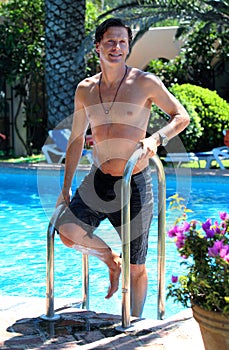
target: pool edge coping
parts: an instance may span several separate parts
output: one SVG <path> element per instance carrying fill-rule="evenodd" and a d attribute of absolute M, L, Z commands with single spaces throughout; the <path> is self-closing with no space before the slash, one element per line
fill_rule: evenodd
<path fill-rule="evenodd" d="M 188 172 L 186 171 L 191 171 L 191 174 L 195 176 L 201 175 L 220 176 L 229 176 L 229 169 L 217 169 L 195 168 L 170 168 L 164 167 L 165 174 L 173 174 L 177 172 L 179 172 L 182 176 L 182 172 L 184 175 Z M 51 170 L 64 170 L 65 165 L 63 164 L 51 163 L 53 164 L 43 163 L 22 163 L 4 162 L 0 162 L 0 167 L 5 168 L 12 168 L 31 169 L 40 170 L 38 169 Z M 78 165 L 77 170 L 90 170 L 91 166 L 90 164 L 82 164 Z"/>

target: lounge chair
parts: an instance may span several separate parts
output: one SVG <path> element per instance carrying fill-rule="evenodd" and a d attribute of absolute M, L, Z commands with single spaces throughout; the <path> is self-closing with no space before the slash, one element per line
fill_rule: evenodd
<path fill-rule="evenodd" d="M 205 168 L 210 170 L 212 161 L 215 161 L 219 165 L 221 169 L 225 169 L 224 165 L 222 164 L 222 160 L 229 159 L 229 147 L 225 146 L 223 146 L 221 147 L 215 148 L 211 151 L 204 152 L 200 152 L 196 153 L 196 155 L 199 159 L 199 161 L 201 160 L 205 160 L 206 162 Z"/>
<path fill-rule="evenodd" d="M 170 163 L 177 163 L 177 167 L 180 167 L 181 164 L 187 162 L 185 163 L 192 161 L 197 161 L 199 160 L 195 153 L 189 152 L 191 153 L 168 153 L 164 159 L 165 162 Z"/>
<path fill-rule="evenodd" d="M 200 160 L 205 160 L 206 162 L 205 167 L 206 169 L 210 169 L 211 168 L 211 164 L 215 159 L 214 154 L 213 156 L 213 151 L 208 151 L 204 152 L 198 152 L 194 154 L 198 157 L 199 168 L 200 166 Z"/>
<path fill-rule="evenodd" d="M 223 166 L 222 160 L 229 159 L 229 147 L 225 146 L 220 147 L 216 148 L 215 148 L 212 150 L 214 157 L 216 161 L 219 165 L 221 169 L 225 169 L 224 164 Z"/>
<path fill-rule="evenodd" d="M 225 145 L 220 147 L 215 148 L 210 151 L 204 152 L 200 152 L 196 153 L 196 155 L 199 159 L 199 161 L 201 160 L 205 160 L 206 162 L 206 164 L 205 168 L 210 169 L 212 161 L 216 161 L 220 167 L 221 169 L 225 169 L 224 165 L 222 164 L 222 160 L 229 159 L 229 130 L 223 130 L 224 140 Z"/>
<path fill-rule="evenodd" d="M 71 132 L 69 129 L 54 129 L 56 130 L 52 130 L 48 131 L 49 137 L 52 141 L 53 142 L 49 144 L 45 144 L 42 148 L 42 150 L 46 158 L 48 164 L 49 163 L 56 163 L 61 164 L 65 158 L 66 154 L 66 151 L 68 142 Z M 86 156 L 91 164 L 92 160 L 91 150 L 83 149 L 82 156 Z"/>
<path fill-rule="evenodd" d="M 52 143 L 48 144 L 45 144 L 42 148 L 42 150 L 46 158 L 48 164 L 49 163 L 54 163 L 54 162 L 59 164 L 62 163 L 65 157 L 68 140 L 70 136 L 71 131 L 68 129 L 63 129 L 59 130 L 58 129 L 54 130 L 50 130 L 48 133 Z"/>

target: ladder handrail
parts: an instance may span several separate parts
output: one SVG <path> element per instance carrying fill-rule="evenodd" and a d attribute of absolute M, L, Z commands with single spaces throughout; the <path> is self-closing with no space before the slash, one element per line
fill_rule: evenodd
<path fill-rule="evenodd" d="M 47 239 L 46 262 L 46 313 L 39 317 L 47 321 L 55 321 L 60 318 L 60 314 L 55 314 L 54 307 L 54 242 L 55 234 L 57 230 L 56 227 L 56 223 L 61 212 L 66 208 L 66 204 L 64 202 L 58 206 L 54 212 L 52 217 L 50 220 L 47 231 Z M 89 309 L 89 258 L 87 254 L 82 254 L 82 309 Z"/>
<path fill-rule="evenodd" d="M 122 186 L 122 240 L 122 327 L 125 329 L 130 327 L 130 182 L 132 173 L 136 163 L 141 156 L 145 152 L 139 144 L 137 150 L 132 155 L 128 161 L 124 170 Z M 158 251 L 158 319 L 164 318 L 165 308 L 164 296 L 165 292 L 165 280 L 164 276 L 165 270 L 165 227 L 166 209 L 165 200 L 166 196 L 165 177 L 163 166 L 158 156 L 156 155 L 150 159 L 156 164 L 158 179 Z"/>
<path fill-rule="evenodd" d="M 127 162 L 124 172 L 122 184 L 122 230 L 121 234 L 126 240 L 122 239 L 122 324 L 123 329 L 130 327 L 130 180 L 135 164 L 144 151 L 138 144 L 138 147 Z M 158 319 L 163 319 L 165 311 L 165 253 L 165 237 L 166 207 L 165 203 L 166 199 L 165 176 L 163 166 L 158 156 L 156 155 L 150 159 L 156 164 L 158 179 L 158 262 L 157 260 L 158 268 Z M 60 316 L 54 313 L 54 238 L 56 230 L 56 223 L 59 216 L 66 206 L 65 204 L 60 204 L 56 209 L 50 221 L 47 232 L 47 245 L 46 268 L 46 314 L 40 317 L 48 321 L 56 321 Z M 89 295 L 88 291 L 89 285 L 88 281 L 89 277 L 88 268 L 88 256 L 83 254 L 82 274 L 83 281 L 82 285 L 83 297 L 83 308 L 89 308 Z"/>
<path fill-rule="evenodd" d="M 54 313 L 54 240 L 56 229 L 56 223 L 59 216 L 61 212 L 65 209 L 66 205 L 62 203 L 57 207 L 52 216 L 49 223 L 47 231 L 47 240 L 46 263 L 46 314 L 41 316 L 42 319 L 49 321 L 54 321 L 60 318 L 60 316 L 59 315 Z"/>
<path fill-rule="evenodd" d="M 157 317 L 160 321 L 164 318 L 165 312 L 165 251 L 166 229 L 166 182 L 164 169 L 160 159 L 157 155 L 151 158 L 155 165 L 157 169 L 158 185 L 158 258 L 157 262 L 158 280 L 158 304 Z"/>

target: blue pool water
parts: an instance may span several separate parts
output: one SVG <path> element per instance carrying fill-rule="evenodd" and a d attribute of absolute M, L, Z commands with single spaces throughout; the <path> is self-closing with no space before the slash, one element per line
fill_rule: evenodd
<path fill-rule="evenodd" d="M 59 193 L 63 175 L 62 171 L 52 170 L 16 169 L 0 168 L 0 225 L 1 229 L 0 234 L 1 241 L 0 250 L 0 278 L 1 294 L 9 296 L 45 297 L 46 289 L 46 235 L 49 219 L 54 209 L 55 203 Z M 222 177 L 216 176 L 196 176 L 190 177 L 190 172 L 185 175 L 166 175 L 167 198 L 177 192 L 186 200 L 189 208 L 193 210 L 193 217 L 203 220 L 209 217 L 217 219 L 219 211 L 229 211 L 228 195 L 229 191 L 229 176 Z M 55 245 L 55 297 L 61 297 L 81 299 L 81 254 L 64 246 L 56 236 Z M 104 299 L 108 285 L 108 272 L 104 264 L 95 258 L 90 257 L 90 310 L 116 313 L 121 314 L 121 289 L 109 300 Z M 155 210 L 155 218 L 151 226 L 147 264 L 149 276 L 149 289 L 143 317 L 156 318 L 157 314 L 157 253 L 157 204 Z M 170 282 L 171 274 L 177 274 L 180 270 L 179 259 L 173 243 L 166 239 L 166 284 Z M 104 221 L 99 228 L 98 235 L 107 241 L 110 246 L 117 251 L 121 251 L 121 246 L 118 236 L 108 221 Z M 169 300 L 166 304 L 166 318 L 175 313 L 182 308 Z M 86 172 L 78 172 L 75 186 L 81 181 Z M 153 174 L 155 197 L 157 193 L 157 180 Z M 168 213 L 166 221 L 173 222 L 175 218 Z"/>

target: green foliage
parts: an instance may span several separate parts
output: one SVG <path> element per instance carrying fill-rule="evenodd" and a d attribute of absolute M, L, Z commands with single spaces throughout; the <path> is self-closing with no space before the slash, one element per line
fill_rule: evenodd
<path fill-rule="evenodd" d="M 190 27 L 198 21 L 213 22 L 222 25 L 228 25 L 229 21 L 228 11 L 228 0 L 191 0 L 187 1 L 169 0 L 140 0 L 136 1 L 122 1 L 121 5 L 109 11 L 111 13 L 131 20 L 142 24 L 146 24 L 148 19 L 154 21 L 153 17 L 161 20 L 164 19 L 183 19 L 183 25 Z M 107 13 L 103 14 L 107 16 Z"/>
<path fill-rule="evenodd" d="M 195 120 L 194 124 L 189 126 L 185 132 L 185 137 L 181 136 L 186 148 L 188 145 L 186 138 L 191 141 L 192 137 L 195 138 L 195 144 L 192 151 L 206 151 L 223 145 L 223 130 L 229 128 L 229 104 L 214 91 L 194 85 L 188 84 L 179 85 L 175 84 L 169 89 L 184 105 L 189 112 L 191 117 L 191 123 Z M 190 113 L 189 108 L 190 103 L 194 109 L 195 114 Z M 200 128 L 201 136 L 198 132 L 198 122 L 201 126 Z M 196 139 L 195 133 L 198 133 L 198 138 Z"/>
<path fill-rule="evenodd" d="M 181 57 L 179 56 L 174 59 L 170 60 L 169 60 L 162 58 L 156 59 L 151 61 L 148 65 L 145 70 L 154 74 L 158 76 L 163 82 L 167 87 L 171 86 L 176 83 L 181 84 L 186 83 L 185 77 L 186 71 L 182 68 Z"/>
<path fill-rule="evenodd" d="M 2 84 L 6 82 L 13 87 L 15 95 L 19 97 L 19 100 L 16 113 L 14 117 L 14 127 L 17 134 L 28 154 L 32 153 L 29 135 L 26 143 L 20 133 L 21 131 L 17 124 L 22 104 L 26 113 L 26 120 L 25 125 L 34 125 L 36 128 L 42 124 L 41 110 L 39 102 L 33 104 L 31 100 L 32 91 L 39 78 L 44 76 L 44 0 L 13 0 L 5 4 L 0 4 L 0 14 L 1 18 L 0 27 L 0 75 L 2 80 Z"/>
<path fill-rule="evenodd" d="M 187 152 L 190 152 L 196 150 L 197 145 L 204 133 L 204 129 L 201 123 L 201 117 L 198 113 L 195 107 L 195 104 L 189 99 L 187 99 L 186 92 L 186 85 L 180 85 L 176 84 L 169 88 L 169 89 L 172 94 L 177 98 L 186 109 L 188 111 L 190 118 L 190 123 L 186 129 L 180 134 L 180 137 L 182 141 Z"/>
<path fill-rule="evenodd" d="M 180 84 L 175 84 L 169 88 L 170 92 L 182 103 L 187 110 L 190 116 L 190 125 L 179 135 L 187 152 L 208 151 L 215 147 L 223 146 L 223 130 L 229 128 L 229 104 L 214 91 L 194 85 L 188 84 L 178 85 Z M 160 121 L 164 114 L 158 108 L 154 108 L 155 112 L 150 121 L 151 130 L 152 128 L 158 129 L 160 126 Z"/>
<path fill-rule="evenodd" d="M 100 1 L 96 2 L 92 1 L 86 1 L 86 6 L 85 27 L 85 31 L 88 36 L 89 36 L 90 40 L 90 47 L 93 42 L 93 36 L 92 38 L 95 29 L 95 25 L 98 17 L 101 12 L 100 5 L 101 7 Z M 97 70 L 99 65 L 99 61 L 97 56 L 94 50 L 88 51 L 85 57 L 86 63 L 86 72 L 87 76 L 90 76 L 96 73 Z"/>
<path fill-rule="evenodd" d="M 86 34 L 89 34 L 94 28 L 98 17 L 101 12 L 101 10 L 99 4 L 96 4 L 96 2 L 88 0 L 87 2 L 86 0 L 86 9 L 85 24 L 85 28 Z"/>
<path fill-rule="evenodd" d="M 190 123 L 188 126 L 179 136 L 187 152 L 192 152 L 195 150 L 200 138 L 203 136 L 203 128 L 201 124 L 201 119 L 196 110 L 193 101 L 187 100 L 186 91 L 186 85 L 180 85 L 176 84 L 170 88 L 169 87 L 170 92 L 178 99 L 188 112 L 190 117 Z M 151 117 L 150 122 L 151 133 L 162 127 L 162 121 L 165 116 L 164 112 L 157 107 L 153 107 L 153 112 Z M 192 88 L 195 90 L 195 87 Z"/>
<path fill-rule="evenodd" d="M 208 88 L 214 91 L 215 87 L 215 82 L 216 68 L 219 64 L 223 67 L 228 60 L 229 52 L 229 33 L 223 27 L 219 27 L 214 23 L 207 24 L 205 23 L 199 23 L 194 26 L 192 31 L 188 33 L 185 38 L 185 42 L 182 48 L 179 56 L 172 60 L 161 59 L 154 60 L 150 62 L 146 70 L 156 74 L 160 77 L 166 86 L 170 86 L 175 83 L 182 84 L 188 83 Z M 226 80 L 224 90 L 220 92 L 222 97 L 227 98 L 229 87 Z M 182 32 L 181 27 L 178 29 Z"/>
<path fill-rule="evenodd" d="M 21 79 L 27 79 L 32 72 L 43 70 L 44 66 L 44 4 L 43 0 L 13 0 L 5 4 L 0 4 L 0 14 L 2 17 L 2 21 L 0 25 L 0 54 L 1 58 L 0 65 L 0 75 L 5 78 L 11 83 Z"/>
<path fill-rule="evenodd" d="M 188 35 L 186 42 L 182 49 L 181 55 L 182 67 L 183 72 L 186 72 L 185 77 L 186 81 L 198 86 L 207 87 L 213 90 L 214 88 L 214 66 L 219 62 L 225 62 L 228 60 L 229 50 L 229 33 L 222 27 L 217 27 L 217 25 L 213 23 L 208 25 L 201 23 L 200 25 L 196 25 L 193 32 Z"/>

